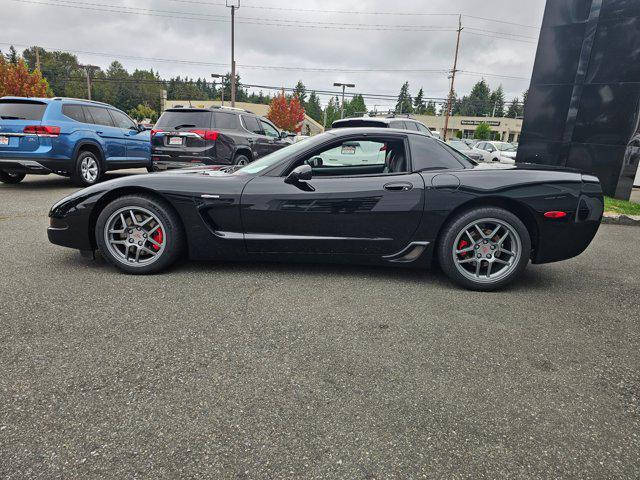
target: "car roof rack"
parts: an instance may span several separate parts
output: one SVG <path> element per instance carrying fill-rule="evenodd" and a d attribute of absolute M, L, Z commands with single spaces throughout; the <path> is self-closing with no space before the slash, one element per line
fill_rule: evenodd
<path fill-rule="evenodd" d="M 254 112 L 244 109 L 240 108 L 225 106 L 213 106 L 210 108 L 215 109 L 220 109 L 236 111 L 246 113 L 250 113 L 256 115 Z"/>
<path fill-rule="evenodd" d="M 55 97 L 50 100 L 59 101 L 76 101 L 90 103 L 98 105 L 106 106 L 114 108 L 112 105 L 102 102 L 92 100 L 84 99 L 69 97 Z"/>

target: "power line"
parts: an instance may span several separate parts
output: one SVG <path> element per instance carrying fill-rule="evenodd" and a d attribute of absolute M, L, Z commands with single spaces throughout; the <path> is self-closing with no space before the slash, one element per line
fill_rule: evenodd
<path fill-rule="evenodd" d="M 450 71 L 446 69 L 434 69 L 406 68 L 387 66 L 342 67 L 293 67 L 269 65 L 260 65 L 238 64 L 239 67 L 250 69 L 314 72 L 370 73 L 375 72 L 392 72 L 428 74 L 448 74 Z M 116 53 L 96 52 L 92 51 L 63 49 L 54 47 L 39 45 L 36 47 L 51 51 L 60 51 L 68 53 L 107 57 L 114 59 L 123 59 L 140 60 L 152 62 L 206 66 L 227 66 L 227 63 L 219 63 L 190 60 L 147 57 L 142 57 Z M 521 79 L 528 80 L 529 77 L 516 76 L 474 71 L 459 70 L 459 73 L 471 75 L 494 77 L 512 79 Z M 12 42 L 0 42 L 0 45 L 10 45 L 28 48 L 34 47 L 34 45 Z"/>
<path fill-rule="evenodd" d="M 239 17 L 237 22 L 242 24 L 299 28 L 308 28 L 338 30 L 392 31 L 405 32 L 456 32 L 454 28 L 430 25 L 405 25 L 383 24 L 350 24 L 346 26 L 342 23 L 279 19 L 269 19 L 261 17 Z M 129 7 L 112 7 L 94 3 L 78 2 L 71 0 L 42 1 L 38 0 L 9 0 L 20 3 L 79 9 L 84 10 L 133 15 L 149 16 L 205 22 L 230 23 L 224 16 L 198 13 L 178 12 L 166 10 L 136 9 Z M 498 34 L 521 36 L 507 32 L 494 32 Z M 452 14 L 428 14 L 432 15 L 448 15 Z"/>
<path fill-rule="evenodd" d="M 344 10 L 316 9 L 288 8 L 263 5 L 248 5 L 244 3 L 242 8 L 293 12 L 294 11 L 308 13 L 317 13 L 334 14 L 332 13 L 355 15 L 372 15 L 395 16 L 405 16 L 416 17 L 425 16 L 429 17 L 434 16 L 444 16 L 457 17 L 462 13 L 441 13 L 419 12 L 359 11 Z M 530 25 L 509 21 L 493 18 L 482 17 L 466 14 L 462 14 L 463 18 L 469 18 L 484 21 L 540 30 L 540 26 Z M 224 3 L 213 3 L 195 0 L 166 0 L 173 2 L 187 4 L 192 4 L 212 6 L 224 6 Z"/>

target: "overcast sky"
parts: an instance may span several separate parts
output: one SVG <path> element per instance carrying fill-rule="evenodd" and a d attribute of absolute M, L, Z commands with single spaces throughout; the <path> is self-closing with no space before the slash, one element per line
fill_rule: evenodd
<path fill-rule="evenodd" d="M 357 92 L 397 95 L 403 81 L 409 81 L 413 96 L 423 86 L 426 96 L 444 98 L 448 89 L 447 71 L 453 67 L 458 12 L 463 14 L 463 23 L 456 89 L 459 95 L 467 93 L 473 84 L 483 76 L 493 88 L 502 83 L 509 100 L 528 87 L 534 59 L 539 28 L 545 5 L 545 0 L 492 0 L 481 2 L 474 0 L 295 0 L 242 0 L 236 15 L 236 60 L 243 83 L 291 87 L 300 79 L 311 89 L 334 90 L 333 82 L 355 83 Z M 77 52 L 81 61 L 106 67 L 115 58 L 128 69 L 151 68 L 159 71 L 162 78 L 173 76 L 208 77 L 212 73 L 224 73 L 230 70 L 230 10 L 224 6 L 225 0 L 84 0 L 0 0 L 4 4 L 0 48 L 6 52 L 9 43 L 15 43 L 20 52 L 26 44 Z M 370 109 L 376 104 L 382 109 L 391 105 L 392 101 L 365 99 Z M 92 55 L 78 51 L 110 54 L 106 56 Z M 513 23 L 497 23 L 486 19 L 500 20 Z"/>

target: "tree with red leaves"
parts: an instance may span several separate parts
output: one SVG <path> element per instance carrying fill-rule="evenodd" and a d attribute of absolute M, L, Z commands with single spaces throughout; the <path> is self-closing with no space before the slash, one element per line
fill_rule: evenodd
<path fill-rule="evenodd" d="M 5 96 L 40 97 L 44 97 L 49 96 L 49 84 L 42 76 L 39 70 L 30 73 L 23 59 L 21 59 L 15 64 L 10 63 L 2 56 L 0 56 L 0 97 Z"/>
<path fill-rule="evenodd" d="M 302 129 L 303 122 L 305 118 L 305 111 L 296 95 L 288 101 L 283 91 L 271 101 L 267 118 L 273 122 L 277 127 L 283 130 L 299 133 Z"/>

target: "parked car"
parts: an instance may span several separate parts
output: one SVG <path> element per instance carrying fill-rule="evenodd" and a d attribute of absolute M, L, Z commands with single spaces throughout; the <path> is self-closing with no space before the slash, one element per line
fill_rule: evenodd
<path fill-rule="evenodd" d="M 485 162 L 499 162 L 513 164 L 515 163 L 517 148 L 509 143 L 497 141 L 481 141 L 473 147 L 475 151 L 481 154 Z"/>
<path fill-rule="evenodd" d="M 466 145 L 470 147 L 474 147 L 475 145 L 481 141 L 482 140 L 474 139 L 462 139 L 460 140 L 466 144 Z"/>
<path fill-rule="evenodd" d="M 446 143 L 453 148 L 475 161 L 481 162 L 484 161 L 483 155 L 476 151 L 466 143 L 460 140 L 450 140 Z"/>
<path fill-rule="evenodd" d="M 168 108 L 159 118 L 151 133 L 152 160 L 154 169 L 159 170 L 207 165 L 244 165 L 291 144 L 293 135 L 280 130 L 270 121 L 247 110 L 225 107 L 208 108 Z"/>
<path fill-rule="evenodd" d="M 431 136 L 435 136 L 434 135 L 427 126 L 420 122 L 411 118 L 405 117 L 393 117 L 367 117 L 349 118 L 337 120 L 332 123 L 332 129 L 341 128 L 366 127 L 391 128 L 403 130 L 418 131 Z"/>
<path fill-rule="evenodd" d="M 117 179 L 104 186 L 91 187 L 59 201 L 50 211 L 49 239 L 52 243 L 88 252 L 98 249 L 115 266 L 128 273 L 147 274 L 162 271 L 187 253 L 194 260 L 307 261 L 357 263 L 428 269 L 435 259 L 447 275 L 462 286 L 477 290 L 493 290 L 511 283 L 531 262 L 539 264 L 575 257 L 586 249 L 598 231 L 603 211 L 603 194 L 597 178 L 574 170 L 538 165 L 475 164 L 441 141 L 420 133 L 378 128 L 340 128 L 300 141 L 243 167 L 223 169 L 207 167 Z M 379 151 L 385 152 L 384 163 L 371 165 L 368 150 L 357 151 L 349 165 L 318 165 L 312 160 L 340 147 L 367 142 L 376 143 Z M 548 195 L 562 184 L 562 195 Z"/>
<path fill-rule="evenodd" d="M 107 104 L 85 100 L 66 98 L 40 98 L 2 97 L 0 101 L 0 182 L 16 184 L 23 180 L 27 174 L 57 174 L 71 177 L 72 181 L 79 186 L 88 186 L 99 182 L 106 171 L 128 168 L 151 168 L 150 157 L 150 134 L 123 112 Z"/>

